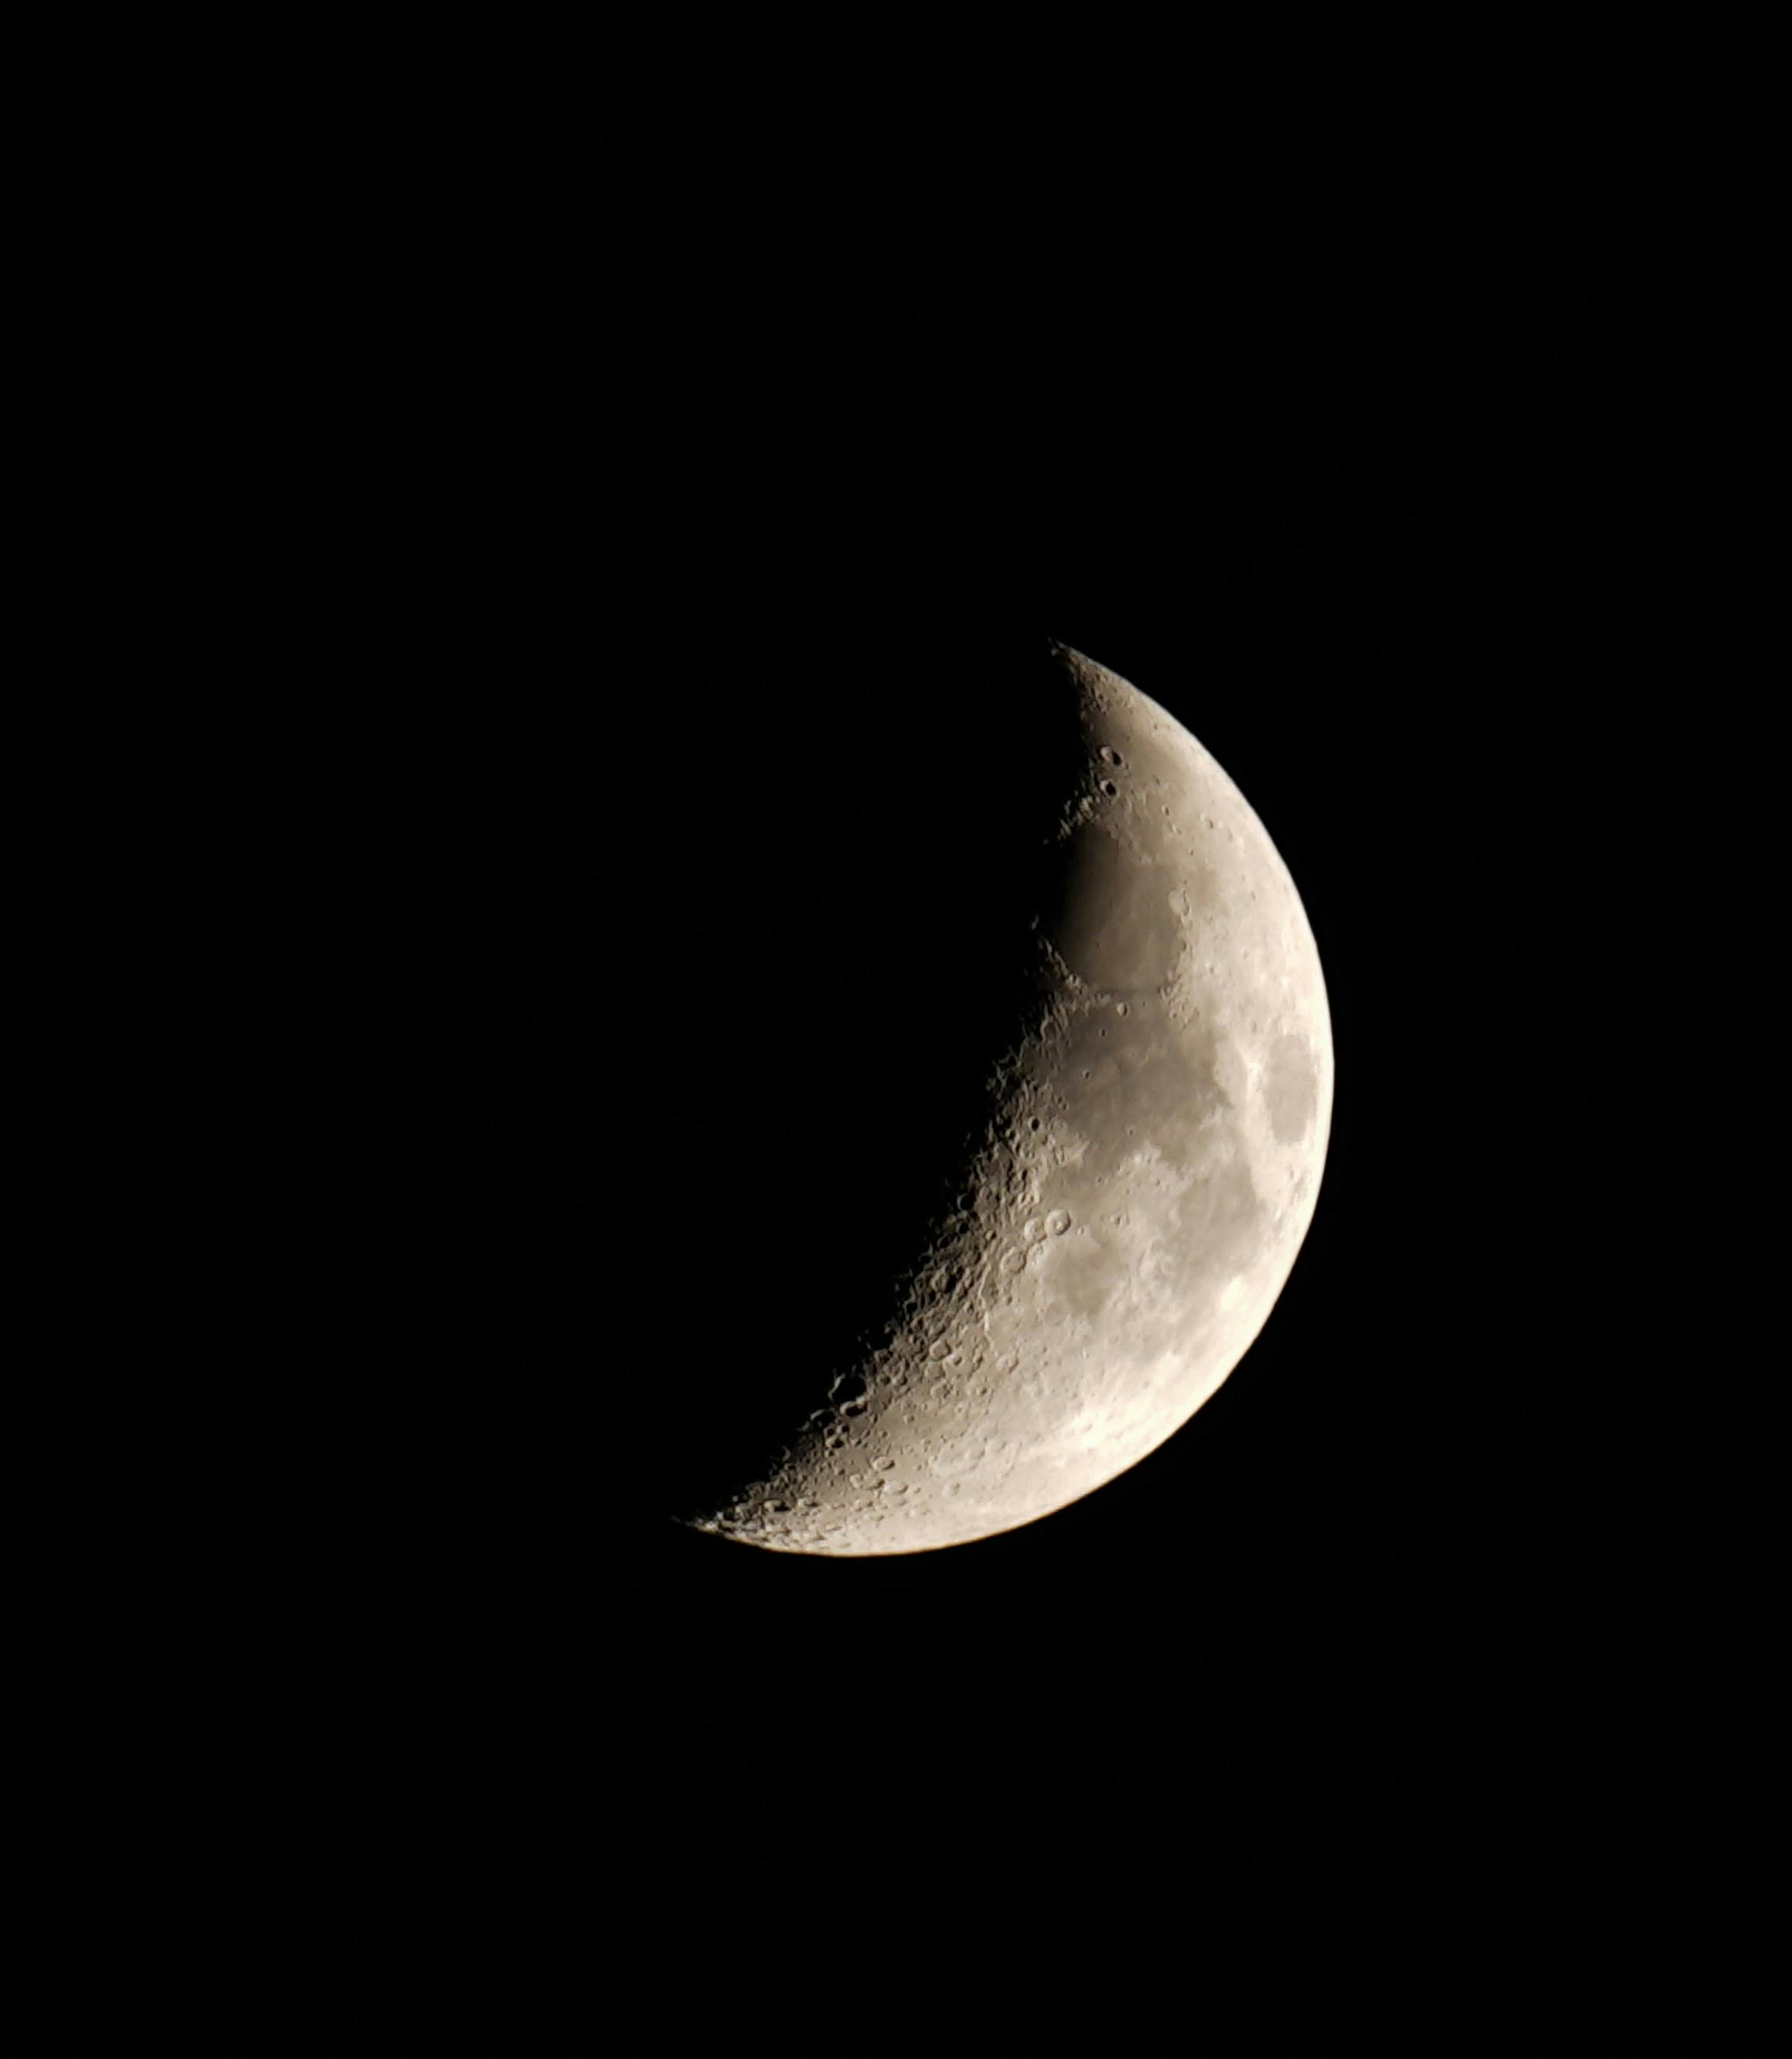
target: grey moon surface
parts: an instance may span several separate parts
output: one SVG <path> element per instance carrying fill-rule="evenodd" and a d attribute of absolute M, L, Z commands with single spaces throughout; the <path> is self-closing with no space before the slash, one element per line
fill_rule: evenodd
<path fill-rule="evenodd" d="M 1034 1004 L 988 1079 L 986 1124 L 970 1144 L 959 1199 L 894 1288 L 893 1316 L 860 1364 L 818 1369 L 818 1408 L 751 1480 L 693 1527 L 771 1551 L 846 1556 L 904 1554 L 958 1545 L 1029 1523 L 1089 1494 L 1165 1443 L 1210 1399 L 1250 1348 L 1289 1277 L 1319 1199 L 1332 1115 L 1335 1065 L 1325 987 L 1314 937 L 1288 870 L 1240 790 L 1188 730 L 1135 687 L 1076 652 L 1056 652 L 1077 702 L 1085 763 L 1057 825 L 1058 890 L 1031 926 Z"/>

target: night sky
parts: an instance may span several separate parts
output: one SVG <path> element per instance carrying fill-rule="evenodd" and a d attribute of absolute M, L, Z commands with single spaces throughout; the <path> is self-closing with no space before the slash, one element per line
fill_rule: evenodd
<path fill-rule="evenodd" d="M 1340 1910 L 1401 1930 L 1671 1906 L 1714 1812 L 1705 1683 L 1721 1677 L 1700 1451 L 1739 1404 L 1675 1253 L 1710 1221 L 1658 1013 L 1701 949 L 1675 848 L 1691 811 L 1723 830 L 1690 766 L 1721 593 L 1703 513 L 1750 427 L 1734 365 L 1747 252 L 1722 211 L 1663 200 L 1366 205 L 994 192 L 953 205 L 796 184 L 748 201 L 691 188 L 538 234 L 445 204 L 332 235 L 327 195 L 237 244 L 193 391 L 205 546 L 153 544 L 161 627 L 221 711 L 208 745 L 219 914 L 206 951 L 223 1013 L 186 1058 L 202 1087 L 229 1080 L 228 1163 L 206 1200 L 231 1262 L 194 1277 L 197 1344 L 172 1396 L 145 1763 L 168 1977 L 209 1998 L 528 1965 L 552 1981 L 671 1937 L 691 1968 L 750 1923 L 799 1953 L 809 1898 L 1140 1895 L 1174 1925 Z M 1081 648 L 1170 708 L 1236 779 L 1288 861 L 1318 936 L 1335 1020 L 1337 1111 L 1315 1227 L 1267 1330 L 1213 1403 L 1145 1464 L 1061 1515 L 982 1545 L 878 1563 L 779 1559 L 675 1530 L 660 1511 L 848 1343 L 950 1165 L 962 1093 L 1002 1022 L 1015 878 L 1055 745 L 1015 715 L 1045 635 Z M 201 256 L 164 281 L 169 309 L 212 275 Z M 1718 1392 L 1689 1416 L 1682 1385 L 1696 1360 Z"/>

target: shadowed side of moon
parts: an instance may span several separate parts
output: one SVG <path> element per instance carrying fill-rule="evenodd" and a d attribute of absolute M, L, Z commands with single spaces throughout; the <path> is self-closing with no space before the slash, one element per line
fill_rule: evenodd
<path fill-rule="evenodd" d="M 1081 748 L 1030 878 L 1033 908 L 1017 961 L 1024 996 L 979 1089 L 955 1187 L 903 1272 L 895 1312 L 750 1482 L 698 1520 L 698 1527 L 776 1550 L 857 1556 L 934 1549 L 1024 1524 L 1087 1493 L 1154 1449 L 1210 1396 L 1249 1347 L 1288 1276 L 1316 1203 L 1330 1113 L 1332 1046 L 1316 950 L 1288 871 L 1243 797 L 1197 743 L 1144 695 L 1073 653 L 1063 652 L 1052 675 L 1054 692 L 1070 699 Z"/>
<path fill-rule="evenodd" d="M 810 611 L 764 620 L 750 613 L 714 655 L 701 643 L 680 664 L 699 686 L 713 664 L 727 687 L 705 696 L 718 719 L 651 783 L 640 931 L 651 977 L 624 990 L 643 1052 L 643 1092 L 623 1113 L 643 1141 L 630 1155 L 631 1253 L 675 1320 L 670 1354 L 651 1354 L 652 1408 L 630 1452 L 645 1507 L 691 1511 L 713 1508 L 802 1428 L 838 1372 L 861 1361 L 888 1327 L 895 1284 L 957 1201 L 993 1076 L 1036 999 L 1028 946 L 1062 804 L 1082 762 L 1074 695 L 1036 637 L 981 619 L 875 623 Z M 601 1444 L 611 1432 L 601 1392 L 572 1399 L 556 1441 Z M 587 1264 L 567 1268 L 592 1330 L 607 1328 L 612 1281 Z M 658 820 L 663 795 L 676 802 L 675 827 Z"/>

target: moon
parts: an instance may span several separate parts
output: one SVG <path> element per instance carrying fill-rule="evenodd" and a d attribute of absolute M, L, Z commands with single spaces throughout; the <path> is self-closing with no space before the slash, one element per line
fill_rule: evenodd
<path fill-rule="evenodd" d="M 1289 1277 L 1317 1205 L 1332 1117 L 1334 1066 L 1328 1006 L 1315 938 L 1288 870 L 1242 793 L 1193 735 L 1137 687 L 1077 652 L 1053 646 L 1058 672 L 1074 699 L 1084 763 L 1057 822 L 1047 890 L 1029 928 L 1031 1006 L 987 1080 L 986 1122 L 971 1138 L 956 1205 L 943 1214 L 896 1288 L 894 1313 L 858 1362 L 835 1371 L 825 1399 L 749 1482 L 690 1523 L 696 1529 L 774 1551 L 854 1557 L 926 1551 L 962 1544 L 1029 1523 L 1087 1495 L 1161 1446 L 1209 1400 L 1248 1352 Z"/>

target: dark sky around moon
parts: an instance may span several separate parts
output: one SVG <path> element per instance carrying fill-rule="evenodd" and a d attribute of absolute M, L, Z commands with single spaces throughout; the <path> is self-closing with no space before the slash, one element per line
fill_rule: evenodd
<path fill-rule="evenodd" d="M 193 557 L 151 549 L 161 611 L 226 711 L 209 747 L 230 799 L 228 1036 L 259 1206 L 173 1415 L 166 1721 L 150 1745 L 180 1819 L 185 1977 L 284 1964 L 298 1904 L 321 1897 L 344 1939 L 397 1921 L 420 1953 L 497 1863 L 545 1938 L 612 1890 L 667 1906 L 778 1858 L 794 1820 L 817 1850 L 856 1848 L 874 1790 L 887 1880 L 918 1884 L 974 1846 L 1013 1868 L 1137 1868 L 1168 1846 L 1191 1906 L 1428 1877 L 1463 1894 L 1590 1867 L 1606 1892 L 1688 1803 L 1679 1787 L 1635 1788 L 1696 1650 L 1675 1466 L 1660 1434 L 1679 1320 L 1658 1282 L 1647 1325 L 1627 1305 L 1644 1210 L 1633 1178 L 1638 868 L 1659 866 L 1636 797 L 1667 775 L 1644 710 L 1691 687 L 1700 628 L 1719 604 L 1694 518 L 1742 424 L 1722 375 L 1743 269 L 1726 225 L 1698 208 L 1225 213 L 1166 192 L 1149 206 L 957 210 L 843 201 L 768 223 L 716 207 L 616 228 L 587 268 L 459 217 L 365 249 L 325 238 L 228 297 L 203 419 L 215 537 Z M 1131 679 L 1193 730 L 1263 816 L 1312 918 L 1332 997 L 1339 1081 L 1331 1163 L 1309 1245 L 1261 1342 L 1191 1428 L 1130 1475 L 1045 1524 L 922 1563 L 790 1563 L 659 1528 L 659 1501 L 727 1456 L 763 1392 L 793 1396 L 858 1322 L 948 1162 L 968 1065 L 999 1037 L 1040 794 L 1062 743 L 1025 719 L 1030 654 L 1049 633 Z M 370 1867 L 408 1910 L 373 1910 Z"/>

